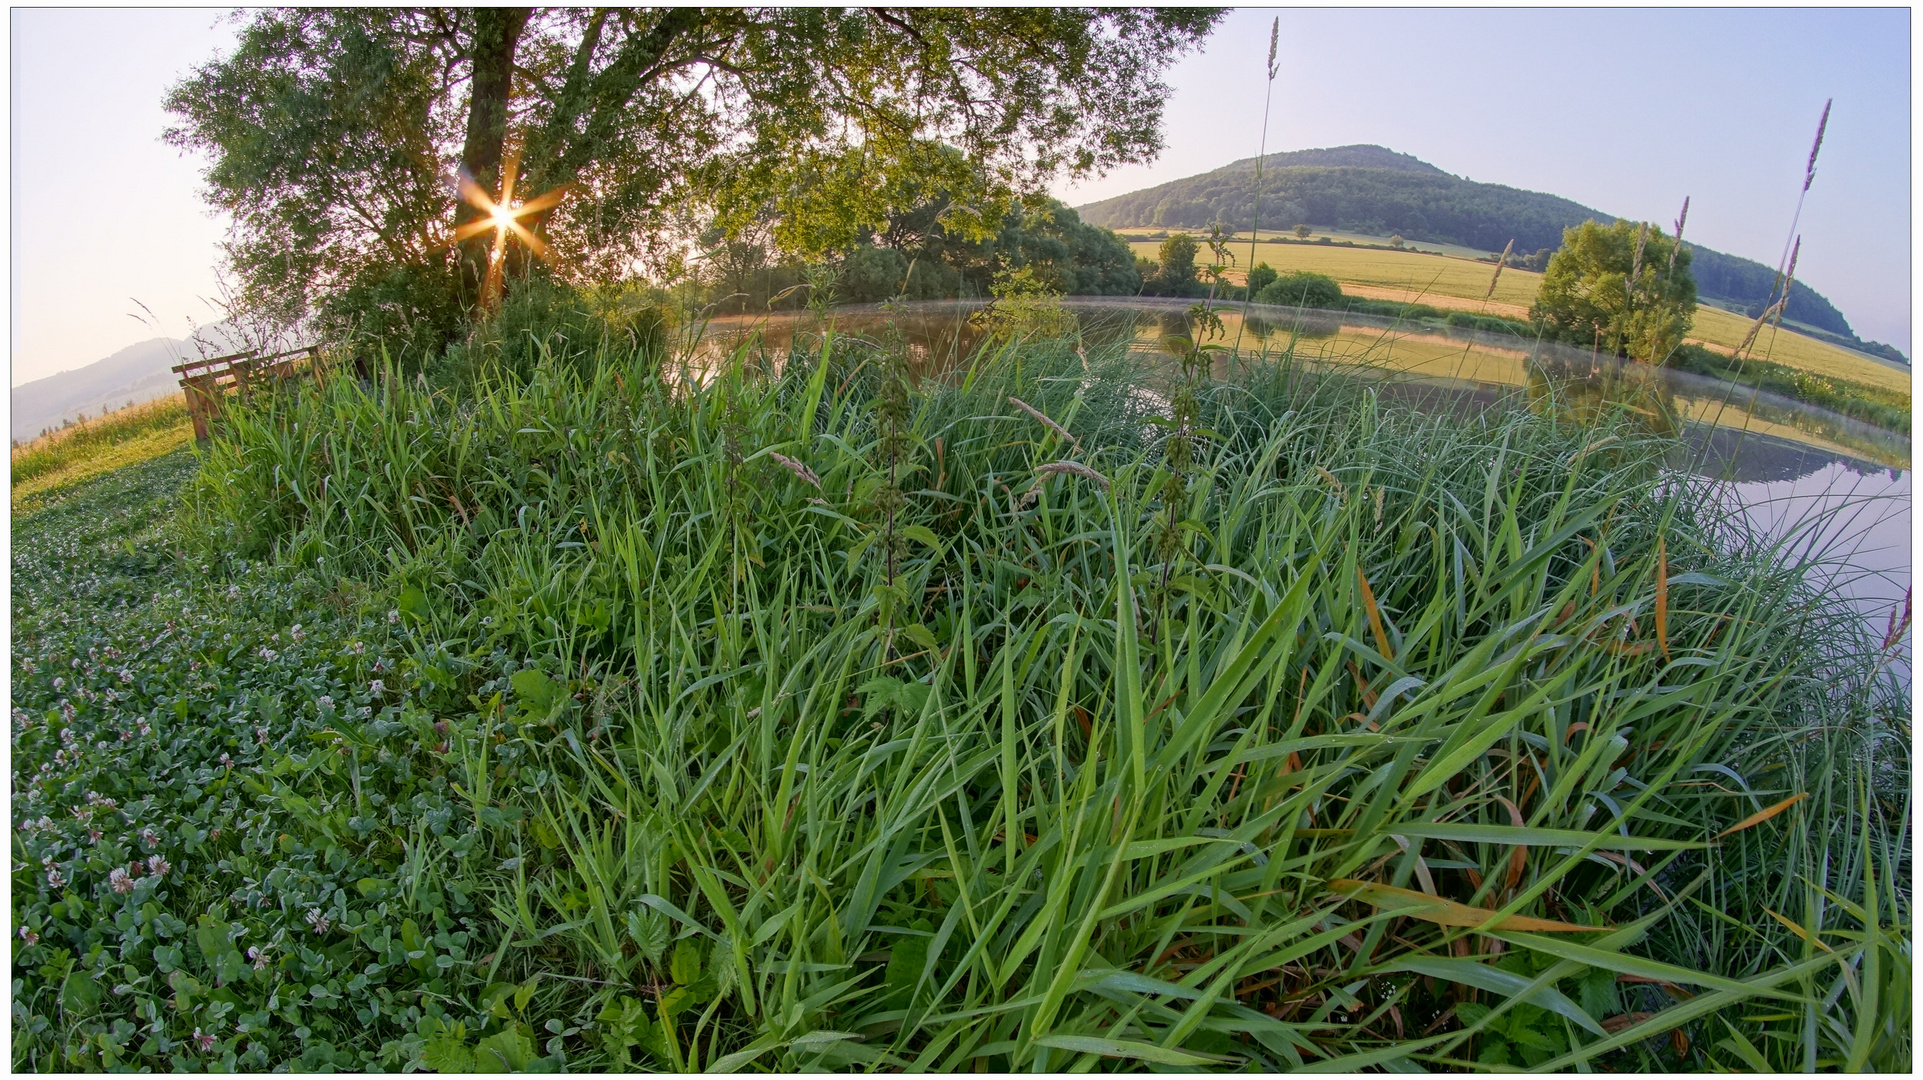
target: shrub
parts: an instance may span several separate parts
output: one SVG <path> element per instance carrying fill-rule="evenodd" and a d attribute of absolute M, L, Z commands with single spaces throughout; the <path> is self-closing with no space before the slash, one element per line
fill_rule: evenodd
<path fill-rule="evenodd" d="M 1258 292 L 1254 300 L 1259 303 L 1287 306 L 1321 308 L 1335 308 L 1342 305 L 1344 298 L 1339 282 L 1327 275 L 1303 271 L 1292 271 L 1277 276 Z"/>

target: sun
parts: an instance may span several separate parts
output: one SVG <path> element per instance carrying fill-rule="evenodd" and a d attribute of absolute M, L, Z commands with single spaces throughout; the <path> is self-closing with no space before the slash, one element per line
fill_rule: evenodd
<path fill-rule="evenodd" d="M 494 235 L 483 291 L 483 305 L 490 305 L 501 293 L 503 267 L 510 234 L 538 257 L 545 259 L 551 255 L 548 245 L 522 222 L 523 218 L 542 212 L 560 203 L 566 195 L 565 185 L 519 203 L 514 200 L 515 179 L 518 173 L 518 154 L 510 154 L 502 169 L 502 189 L 498 202 L 464 170 L 460 178 L 460 190 L 463 200 L 481 212 L 482 216 L 455 229 L 451 242 L 459 243 L 492 230 Z"/>

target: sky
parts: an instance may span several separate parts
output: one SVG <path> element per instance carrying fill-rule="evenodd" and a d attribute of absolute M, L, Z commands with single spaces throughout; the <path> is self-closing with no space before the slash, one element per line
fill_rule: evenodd
<path fill-rule="evenodd" d="M 1058 186 L 1057 195 L 1074 206 L 1196 174 L 1258 153 L 1270 21 L 1280 18 L 1278 62 L 1267 135 L 1269 151 L 1374 143 L 1415 156 L 1459 177 L 1558 195 L 1617 216 L 1670 224 L 1689 195 L 1687 239 L 1775 267 L 1781 262 L 1815 129 L 1827 97 L 1835 104 L 1798 230 L 1803 240 L 1797 276 L 1837 305 L 1861 337 L 1910 349 L 1911 19 L 1908 9 L 1481 9 L 1239 9 L 1222 20 L 1202 50 L 1170 68 L 1164 154 L 1151 165 L 1124 167 L 1095 182 Z"/>
<path fill-rule="evenodd" d="M 1261 134 L 1269 21 L 1281 18 L 1281 49 L 1266 139 L 1271 152 L 1372 142 L 1414 155 L 1456 175 L 1559 195 L 1616 215 L 1668 223 L 1690 195 L 1689 237 L 1710 247 L 1777 265 L 1785 244 L 1817 118 L 1827 97 L 1836 103 L 1799 230 L 1804 239 L 1798 277 L 1833 300 L 1862 336 L 1910 349 L 1910 12 L 1902 9 L 1825 10 L 1247 9 L 1230 12 L 1201 50 L 1170 68 L 1165 153 L 1156 161 L 1056 192 L 1075 205 L 1209 170 L 1255 154 Z M 235 27 L 215 9 L 14 9 L 11 14 L 11 385 L 90 363 L 134 342 L 219 320 L 217 269 L 225 226 L 199 198 L 201 161 L 159 141 L 169 119 L 158 104 L 169 86 L 232 43 Z"/>

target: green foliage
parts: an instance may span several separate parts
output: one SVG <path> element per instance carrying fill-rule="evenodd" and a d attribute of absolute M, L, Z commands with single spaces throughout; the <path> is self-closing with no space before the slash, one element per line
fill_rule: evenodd
<path fill-rule="evenodd" d="M 1606 227 L 1591 221 L 1565 231 L 1563 247 L 1551 258 L 1530 315 L 1546 339 L 1656 364 L 1666 363 L 1692 324 L 1696 303 L 1696 287 L 1689 271 L 1691 257 L 1687 246 L 1678 252 L 1676 241 L 1655 227 L 1619 221 Z"/>
<path fill-rule="evenodd" d="M 1143 290 L 1144 295 L 1181 297 L 1201 295 L 1202 289 L 1195 261 L 1200 248 L 1195 239 L 1185 233 L 1177 233 L 1164 240 L 1159 249 L 1157 267 L 1153 277 L 1144 279 Z"/>
<path fill-rule="evenodd" d="M 1252 297 L 1259 294 L 1264 287 L 1275 280 L 1277 276 L 1277 272 L 1265 262 L 1257 264 L 1249 270 L 1246 276 L 1245 286 L 1246 294 Z"/>
<path fill-rule="evenodd" d="M 1292 271 L 1276 276 L 1254 295 L 1255 303 L 1299 307 L 1336 309 L 1344 306 L 1344 295 L 1339 284 L 1327 275 L 1304 271 Z"/>
<path fill-rule="evenodd" d="M 232 264 L 248 309 L 286 324 L 314 315 L 326 329 L 366 331 L 390 350 L 434 350 L 457 337 L 462 316 L 482 301 L 476 266 L 492 237 L 465 235 L 458 256 L 453 229 L 480 212 L 457 199 L 446 178 L 464 170 L 491 200 L 509 185 L 531 203 L 521 223 L 541 244 L 511 240 L 502 269 L 511 284 L 531 273 L 532 251 L 549 251 L 555 272 L 573 282 L 619 280 L 639 258 L 672 261 L 675 228 L 690 210 L 710 216 L 733 238 L 770 222 L 778 247 L 811 258 L 843 250 L 931 188 L 950 192 L 949 225 L 966 236 L 990 235 L 1006 210 L 1056 176 L 1087 176 L 1159 151 L 1163 70 L 1219 20 L 1219 11 L 1160 9 L 536 9 L 366 9 L 258 10 L 242 28 L 233 51 L 202 66 L 168 94 L 172 144 L 208 154 L 207 197 L 235 220 Z"/>
<path fill-rule="evenodd" d="M 1625 428 L 1581 429 L 1522 412 L 1433 417 L 1391 407 L 1361 384 L 1255 364 L 1227 382 L 1194 377 L 1177 564 L 1158 588 L 1170 417 L 1136 363 L 1046 340 L 1001 347 L 892 399 L 890 356 L 838 336 L 810 352 L 736 361 L 697 384 L 651 353 L 541 356 L 526 379 L 332 381 L 240 410 L 199 469 L 184 455 L 97 482 L 17 524 L 14 557 L 16 1068 L 864 1069 L 1469 1066 L 1492 1045 L 1551 1053 L 1543 1069 L 1676 1067 L 1649 1040 L 1686 1027 L 1694 1067 L 1845 1067 L 1908 1067 L 1907 700 L 1854 616 L 1803 585 L 1801 567 L 1716 519 L 1659 464 L 1668 447 Z M 1589 934 L 1476 933 L 1328 891 L 1344 876 L 1513 914 L 1609 927 Z M 866 506 L 892 482 L 903 550 L 886 566 Z M 1709 846 L 1706 839 L 1802 791 L 1792 810 Z M 743 469 L 778 452 L 805 466 L 744 485 Z M 187 532 L 158 534 L 184 482 Z M 1488 1014 L 1442 1019 L 1473 992 Z"/>

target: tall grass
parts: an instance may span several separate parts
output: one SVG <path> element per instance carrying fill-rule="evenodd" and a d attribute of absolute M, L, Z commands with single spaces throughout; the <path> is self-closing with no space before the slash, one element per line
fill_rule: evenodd
<path fill-rule="evenodd" d="M 536 363 L 480 371 L 456 393 L 422 379 L 338 380 L 235 408 L 188 495 L 188 518 L 207 550 L 263 556 L 385 584 L 416 641 L 407 688 L 422 710 L 415 767 L 453 785 L 479 834 L 457 873 L 494 917 L 499 947 L 419 1050 L 423 1064 L 450 1070 L 503 1060 L 535 978 L 561 988 L 537 1001 L 575 1068 L 961 1068 L 1909 1068 L 1908 704 L 1854 620 L 1658 466 L 1666 446 L 1625 426 L 1576 427 L 1518 410 L 1464 419 L 1391 408 L 1360 384 L 1297 372 L 1283 355 L 1200 385 L 1185 485 L 1166 483 L 1164 376 L 1060 341 L 1007 344 L 913 390 L 902 439 L 877 429 L 873 401 L 895 368 L 884 346 L 827 332 L 812 351 L 766 358 L 745 347 L 709 382 L 680 381 L 656 352 L 601 338 L 590 352 L 536 337 Z M 455 865 L 428 835 L 379 835 L 416 868 Z M 349 798 L 318 769 L 297 782 L 315 807 Z M 1179 522 L 1184 543 L 1157 545 L 1164 518 Z"/>

